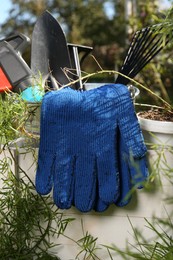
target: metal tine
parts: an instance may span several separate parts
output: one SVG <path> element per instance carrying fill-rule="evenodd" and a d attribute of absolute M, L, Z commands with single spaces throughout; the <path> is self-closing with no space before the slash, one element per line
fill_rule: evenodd
<path fill-rule="evenodd" d="M 154 53 L 148 53 L 148 56 L 143 58 L 143 59 L 139 61 L 141 62 L 136 63 L 135 66 L 131 67 L 131 69 L 124 71 L 123 70 L 123 74 L 128 75 L 129 78 L 133 78 L 149 63 L 163 48 L 163 46 L 162 46 L 157 49 L 158 46 L 156 46 L 154 51 L 152 52 Z M 125 78 L 124 80 L 124 84 L 127 84 L 129 81 L 130 80 Z"/>
<path fill-rule="evenodd" d="M 140 53 L 138 54 L 137 52 L 135 57 L 135 55 L 132 55 L 136 53 L 134 52 L 133 52 L 131 56 L 132 56 L 130 60 L 129 61 L 128 63 L 127 61 L 124 67 L 122 67 L 121 72 L 125 73 L 125 74 L 129 73 L 129 70 L 130 72 L 137 63 L 138 61 L 139 63 L 140 56 L 141 58 Z"/>
<path fill-rule="evenodd" d="M 125 66 L 130 63 L 127 62 L 131 61 L 131 59 L 133 55 L 134 52 L 135 54 L 135 50 L 136 50 L 138 46 L 141 46 L 143 37 L 146 37 L 147 36 L 149 32 L 149 28 L 148 27 L 141 30 L 136 32 L 133 38 L 131 43 L 133 44 L 133 48 L 129 48 L 129 50 L 127 54 L 127 58 L 126 58 L 124 63 L 126 64 L 124 64 Z"/>
<path fill-rule="evenodd" d="M 140 59 L 134 59 L 133 62 L 129 68 L 130 68 L 128 72 L 130 72 L 130 70 L 135 70 L 135 68 L 142 67 L 143 67 L 143 64 L 145 64 L 151 60 L 163 47 L 158 45 L 160 43 L 161 45 L 161 39 L 159 39 L 150 49 L 146 49 L 146 52 L 142 54 L 139 58 Z M 145 57 L 144 55 L 145 53 Z M 129 75 L 131 75 L 130 73 Z"/>
<path fill-rule="evenodd" d="M 153 38 L 152 35 L 153 35 L 151 32 L 150 36 L 151 34 L 150 40 L 149 38 L 144 41 L 138 51 L 138 52 L 135 53 L 133 57 L 132 61 L 130 65 L 133 67 L 137 62 L 139 65 L 144 56 L 148 57 L 147 55 L 151 53 L 152 53 L 153 50 L 155 50 L 155 48 L 160 47 L 160 44 L 162 44 L 162 40 L 158 34 L 155 34 Z"/>
<path fill-rule="evenodd" d="M 137 43 L 137 37 L 138 39 L 141 32 L 139 34 L 135 33 L 135 35 L 133 37 L 128 50 L 123 64 L 121 68 L 122 70 L 124 67 L 130 59 L 134 49 L 135 49 L 135 47 Z"/>
<path fill-rule="evenodd" d="M 136 32 L 133 37 L 128 51 L 122 67 L 121 66 L 120 72 L 126 75 L 128 74 L 129 70 L 131 70 L 131 68 L 129 68 L 129 64 L 132 58 L 133 54 L 134 53 L 136 48 L 138 48 L 138 46 L 141 46 L 142 37 L 146 37 L 148 35 L 149 31 L 149 27 L 146 27 L 141 30 Z M 122 78 L 124 77 L 120 75 L 118 75 L 117 80 L 118 81 Z"/>
<path fill-rule="evenodd" d="M 154 51 L 151 56 L 151 52 L 149 55 L 148 53 L 148 57 L 144 59 L 143 60 L 140 64 L 140 66 L 133 69 L 133 73 L 130 74 L 130 77 L 133 77 L 137 75 L 150 61 L 163 49 L 163 46 L 161 46 L 161 47 L 157 49 L 156 47 Z M 166 45 L 169 41 L 168 39 L 165 44 Z"/>
<path fill-rule="evenodd" d="M 146 50 L 146 52 L 144 53 L 143 54 L 138 61 L 139 62 L 134 61 L 135 65 L 133 66 L 132 67 L 134 72 L 136 67 L 137 68 L 139 69 L 136 70 L 136 74 L 148 63 L 150 62 L 152 58 L 153 58 L 163 49 L 162 40 L 160 37 L 159 38 L 155 43 L 154 45 L 149 45 L 150 48 L 147 47 Z M 168 34 L 167 37 L 165 44 L 166 45 L 169 41 Z M 145 56 L 143 55 L 145 54 Z"/>
<path fill-rule="evenodd" d="M 120 72 L 126 75 L 131 78 L 136 76 L 140 71 L 144 67 L 163 49 L 162 40 L 160 36 L 159 31 L 163 28 L 164 24 L 158 24 L 151 27 L 147 27 L 141 30 L 136 32 L 133 38 L 126 57 L 122 67 L 121 68 Z M 126 84 L 131 80 L 119 75 L 117 78 L 116 82 L 120 82 Z M 169 41 L 168 37 L 167 35 L 167 40 L 165 44 L 166 45 Z M 133 41 L 137 41 L 134 44 Z"/>
<path fill-rule="evenodd" d="M 149 51 L 150 45 L 152 48 L 152 45 L 151 45 L 157 37 L 159 35 L 155 34 L 154 35 L 153 37 L 153 29 L 151 32 L 151 27 L 147 27 L 148 31 L 149 32 L 145 35 L 142 35 L 138 45 L 134 51 L 131 56 L 132 56 L 131 61 L 130 59 L 131 63 L 127 64 L 127 66 L 131 65 L 133 67 L 135 63 L 136 65 L 136 59 L 139 63 L 139 59 L 143 56 L 141 55 L 145 55 L 145 51 Z M 160 31 L 160 28 L 159 29 Z"/>
<path fill-rule="evenodd" d="M 123 73 L 123 74 L 128 75 L 129 78 L 133 78 L 149 63 L 163 48 L 163 46 L 162 46 L 158 48 L 157 47 L 159 46 L 156 46 L 154 51 L 152 52 L 154 53 L 149 53 L 147 57 L 143 58 L 140 63 L 138 63 L 128 71 L 128 72 L 127 74 L 124 70 Z M 129 80 L 129 79 L 122 77 L 123 78 L 124 78 L 122 83 L 127 84 L 128 84 Z M 165 44 L 166 44 L 170 41 L 168 39 Z"/>
<path fill-rule="evenodd" d="M 140 66 L 139 64 L 137 64 L 131 69 L 131 71 L 129 71 L 128 75 L 131 79 L 132 78 L 138 74 L 142 69 L 143 68 L 159 53 L 162 48 L 161 46 L 158 50 L 157 48 L 156 51 L 151 55 L 149 54 L 147 59 L 144 58 L 141 62 Z"/>

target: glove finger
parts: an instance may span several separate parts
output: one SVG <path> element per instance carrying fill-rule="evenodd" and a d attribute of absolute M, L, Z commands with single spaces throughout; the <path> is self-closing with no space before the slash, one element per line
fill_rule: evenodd
<path fill-rule="evenodd" d="M 110 204 L 116 201 L 119 195 L 119 174 L 117 171 L 117 167 L 114 153 L 112 151 L 108 151 L 104 153 L 97 158 L 97 162 L 98 180 L 98 191 L 100 199 L 106 203 Z"/>
<path fill-rule="evenodd" d="M 148 178 L 149 174 L 148 170 L 146 157 L 145 156 L 139 159 L 129 158 L 129 164 L 132 181 L 132 184 L 136 186 L 138 189 L 143 188 L 143 184 L 145 183 Z"/>
<path fill-rule="evenodd" d="M 129 156 L 127 152 L 126 151 L 126 146 L 123 138 L 118 128 L 118 135 L 117 133 L 118 139 L 118 166 L 120 177 L 120 195 L 116 203 L 114 203 L 118 206 L 122 207 L 126 205 L 130 202 L 132 196 L 131 195 L 132 190 L 131 192 L 132 187 L 130 170 L 129 163 Z"/>
<path fill-rule="evenodd" d="M 80 156 L 76 158 L 75 177 L 75 190 L 74 203 L 77 209 L 83 212 L 87 212 L 93 209 L 94 204 L 96 195 L 96 165 L 95 161 L 96 161 L 94 156 L 88 156 L 90 155 L 86 156 Z"/>
<path fill-rule="evenodd" d="M 98 198 L 95 203 L 94 210 L 97 212 L 102 212 L 106 210 L 109 206 L 110 205 L 106 203 L 99 198 Z"/>
<path fill-rule="evenodd" d="M 132 195 L 134 187 L 141 188 L 143 188 L 143 183 L 147 180 L 148 176 L 148 170 L 146 166 L 146 162 L 145 158 L 137 159 L 136 158 L 132 165 L 132 161 L 126 156 L 126 158 L 120 158 L 120 165 L 119 163 L 120 171 L 120 190 L 121 190 L 119 199 L 118 200 L 115 204 L 121 207 L 126 205 L 130 202 Z"/>
<path fill-rule="evenodd" d="M 74 157 L 68 156 L 63 155 L 62 158 L 64 159 L 60 159 L 58 155 L 56 157 L 55 164 L 55 168 L 53 181 L 54 183 L 53 198 L 56 205 L 61 209 L 69 209 L 72 205 L 73 196 L 74 176 L 74 170 L 73 172 L 74 166 Z"/>
<path fill-rule="evenodd" d="M 131 198 L 131 192 L 132 186 L 131 182 L 130 169 L 129 167 L 127 155 L 123 154 L 122 150 L 121 149 L 121 153 L 119 157 L 119 165 L 120 183 L 120 195 L 117 201 L 116 203 L 115 201 L 115 205 L 122 207 L 126 205 L 130 202 Z"/>
<path fill-rule="evenodd" d="M 40 152 L 38 158 L 38 164 L 37 169 L 35 182 L 36 188 L 36 190 L 39 194 L 44 195 L 48 194 L 51 191 L 53 183 L 53 171 L 54 155 L 49 152 Z"/>

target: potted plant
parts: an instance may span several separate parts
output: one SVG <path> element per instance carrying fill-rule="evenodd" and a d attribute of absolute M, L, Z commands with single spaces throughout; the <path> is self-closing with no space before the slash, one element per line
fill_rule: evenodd
<path fill-rule="evenodd" d="M 148 157 L 149 165 L 152 165 L 151 170 L 151 178 L 153 178 L 153 175 L 158 177 L 162 184 L 165 175 L 161 174 L 166 172 L 169 176 L 173 170 L 173 159 L 172 161 L 173 155 L 173 124 L 172 117 L 168 121 L 166 118 L 164 119 L 165 114 L 170 114 L 167 112 L 161 112 L 157 110 L 149 110 L 151 111 L 147 111 L 138 113 L 138 118 L 143 134 L 146 145 L 147 143 L 148 149 Z"/>
<path fill-rule="evenodd" d="M 144 134 L 145 139 L 147 143 L 152 143 L 172 146 L 173 144 L 172 140 L 173 128 L 173 108 L 171 100 L 164 85 L 163 79 L 164 77 L 164 71 L 160 68 L 164 66 L 164 64 L 169 55 L 169 51 L 166 56 L 162 54 L 162 61 L 158 60 L 159 66 L 154 65 L 156 64 L 149 64 L 149 67 L 145 69 L 145 70 L 141 76 L 145 85 L 145 80 L 147 83 L 144 88 L 147 90 L 150 95 L 147 95 L 147 99 L 152 103 L 148 104 L 137 104 L 142 110 L 138 108 L 138 116 L 140 124 Z M 150 87 L 155 84 L 155 88 Z M 150 86 L 147 89 L 146 85 Z M 147 81 L 147 77 L 150 79 Z"/>
<path fill-rule="evenodd" d="M 32 174 L 36 170 L 32 168 L 35 163 L 36 153 L 35 155 L 34 144 L 35 137 L 27 131 L 23 131 L 25 124 L 28 120 L 30 110 L 27 103 L 21 99 L 20 95 L 13 93 L 5 93 L 0 95 L 0 169 L 0 186 L 1 184 L 0 199 L 0 259 L 7 260 L 14 260 L 25 259 L 29 260 L 34 259 L 46 260 L 50 259 L 60 259 L 58 256 L 58 249 L 56 252 L 56 256 L 51 253 L 53 247 L 58 246 L 58 238 L 65 230 L 68 224 L 72 219 L 64 217 L 63 213 L 58 210 L 54 205 L 50 196 L 43 197 L 36 193 Z M 28 154 L 32 154 L 32 161 L 29 156 L 30 170 L 24 170 L 24 166 L 21 166 L 21 163 L 28 164 Z M 52 242 L 53 236 L 57 239 Z"/>
<path fill-rule="evenodd" d="M 148 147 L 148 156 L 150 164 L 152 164 L 154 172 L 161 172 L 167 168 L 168 173 L 171 168 L 173 169 L 173 163 L 172 159 L 173 153 L 173 108 L 172 103 L 164 87 L 163 76 L 162 71 L 156 73 L 156 67 L 153 71 L 152 69 L 156 65 L 151 64 L 149 68 L 143 72 L 149 74 L 149 70 L 152 71 L 153 80 L 151 78 L 149 83 L 148 81 L 149 86 L 155 81 L 159 85 L 160 89 L 154 89 L 148 88 L 142 84 L 139 85 L 143 88 L 150 94 L 146 97 L 152 103 L 148 104 L 143 104 L 137 102 L 136 107 L 138 119 L 142 130 L 145 141 Z M 147 96 L 143 92 L 143 96 Z M 143 80 L 146 80 L 145 76 Z M 164 58 L 163 62 L 166 60 Z M 142 99 L 142 94 L 140 98 Z"/>

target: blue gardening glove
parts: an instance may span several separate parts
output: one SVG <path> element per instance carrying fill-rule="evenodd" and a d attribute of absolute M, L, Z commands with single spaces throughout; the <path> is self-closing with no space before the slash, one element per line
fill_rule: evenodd
<path fill-rule="evenodd" d="M 80 211 L 88 211 L 93 208 L 98 211 L 102 211 L 106 209 L 109 204 L 117 201 L 119 194 L 119 181 L 117 151 L 117 129 L 118 123 L 120 124 L 124 139 L 130 138 L 127 132 L 129 129 L 126 125 L 126 115 L 129 111 L 124 111 L 124 104 L 131 104 L 131 100 L 129 92 L 126 86 L 119 84 L 112 84 L 84 92 L 76 91 L 69 88 L 46 94 L 42 103 L 40 142 L 38 163 L 38 167 L 36 177 L 36 189 L 41 194 L 45 194 L 49 193 L 54 185 L 53 197 L 56 204 L 59 208 L 70 208 L 73 203 Z M 137 157 L 145 155 L 146 148 L 139 137 L 134 137 L 126 141 L 130 142 Z M 132 115 L 132 121 L 135 132 L 136 123 Z"/>
<path fill-rule="evenodd" d="M 133 150 L 129 149 L 124 141 L 124 139 L 119 130 L 118 133 L 118 151 L 119 157 L 118 155 L 119 161 L 119 166 L 120 186 L 120 195 L 118 199 L 115 204 L 118 206 L 123 206 L 127 205 L 130 201 L 132 196 L 132 193 L 135 188 L 141 188 L 143 187 L 143 183 L 146 182 L 147 179 L 149 175 L 146 158 L 145 154 L 143 157 L 134 158 L 132 153 L 128 152 Z"/>
<path fill-rule="evenodd" d="M 40 144 L 39 150 L 38 165 L 36 176 L 36 189 L 41 194 L 48 194 L 54 186 L 53 196 L 56 204 L 59 208 L 70 208 L 73 203 L 80 211 L 89 211 L 94 207 L 96 200 L 96 191 L 99 195 L 99 198 L 106 204 L 114 203 L 119 195 L 119 179 L 116 152 L 116 128 L 117 124 L 116 120 L 117 116 L 116 106 L 121 104 L 121 96 L 116 90 L 115 85 L 108 85 L 95 89 L 82 92 L 67 88 L 61 90 L 48 93 L 44 96 L 42 104 L 41 115 Z"/>

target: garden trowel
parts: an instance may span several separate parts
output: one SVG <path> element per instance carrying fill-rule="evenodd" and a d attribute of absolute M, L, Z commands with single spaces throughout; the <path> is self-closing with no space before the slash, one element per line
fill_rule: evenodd
<path fill-rule="evenodd" d="M 54 89 L 67 84 L 70 82 L 66 68 L 68 71 L 71 67 L 69 54 L 66 41 L 64 33 L 62 29 L 56 19 L 46 10 L 38 19 L 34 27 L 32 36 L 31 51 L 31 69 L 34 74 L 37 75 L 38 81 L 40 77 L 44 85 L 47 79 L 49 83 Z"/>
<path fill-rule="evenodd" d="M 41 77 L 44 86 L 46 80 L 47 80 L 48 86 L 56 90 L 59 86 L 63 86 L 77 80 L 76 84 L 71 84 L 71 87 L 77 89 L 83 89 L 81 77 L 81 70 L 80 66 L 86 56 L 90 53 L 93 48 L 91 47 L 73 44 L 67 43 L 64 33 L 60 25 L 56 19 L 46 10 L 38 19 L 34 27 L 32 36 L 31 57 L 31 68 L 34 74 L 37 75 L 37 78 Z M 79 55 L 82 51 L 84 54 L 80 61 Z"/>

